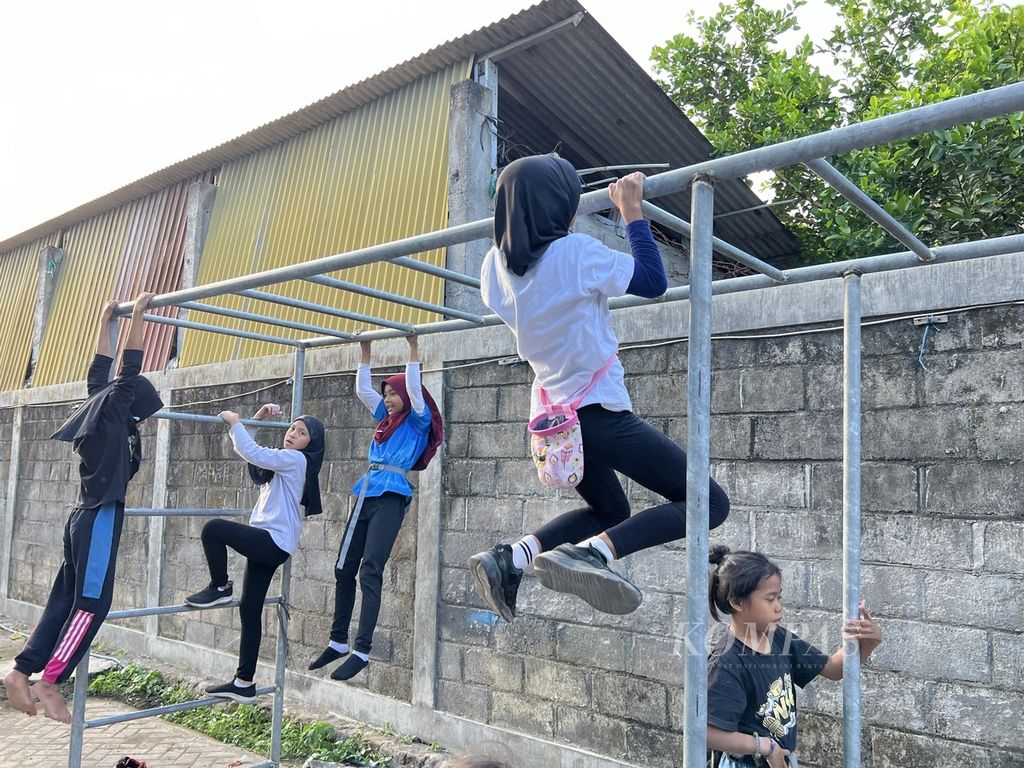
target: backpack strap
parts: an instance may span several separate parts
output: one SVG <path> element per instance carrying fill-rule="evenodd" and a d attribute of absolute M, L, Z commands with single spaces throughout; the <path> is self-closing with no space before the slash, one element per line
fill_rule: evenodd
<path fill-rule="evenodd" d="M 593 376 L 590 382 L 580 393 L 577 399 L 568 404 L 551 404 L 546 391 L 543 387 L 539 387 L 539 395 L 540 403 L 549 418 L 560 416 L 568 417 L 577 409 L 582 401 L 608 371 L 617 359 L 617 349 L 606 362 Z"/>

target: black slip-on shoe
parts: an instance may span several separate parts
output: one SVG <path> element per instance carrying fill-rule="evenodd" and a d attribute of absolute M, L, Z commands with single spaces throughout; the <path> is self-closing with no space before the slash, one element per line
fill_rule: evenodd
<path fill-rule="evenodd" d="M 218 586 L 212 583 L 204 589 L 185 598 L 184 603 L 190 606 L 195 607 L 205 608 L 227 603 L 232 600 L 233 590 L 233 583 L 229 580 L 225 586 Z"/>
<path fill-rule="evenodd" d="M 314 670 L 319 669 L 341 658 L 346 655 L 329 646 L 307 666 L 309 670 Z"/>
<path fill-rule="evenodd" d="M 479 553 L 470 557 L 467 564 L 474 580 L 477 592 L 491 610 L 510 623 L 516 614 L 516 601 L 518 589 L 522 579 L 522 571 L 514 567 L 512 560 L 512 550 L 510 545 L 502 544 L 494 547 L 488 551 Z"/>
<path fill-rule="evenodd" d="M 256 688 L 254 683 L 247 686 L 237 686 L 233 680 L 223 684 L 209 686 L 205 689 L 206 693 L 212 696 L 230 699 L 242 703 L 252 703 L 257 700 L 256 693 Z"/>
<path fill-rule="evenodd" d="M 347 660 L 331 673 L 331 678 L 335 680 L 346 680 L 350 679 L 367 667 L 369 662 L 356 655 L 353 653 L 346 659 Z"/>
<path fill-rule="evenodd" d="M 535 573 L 540 584 L 550 590 L 577 595 L 598 610 L 609 614 L 627 614 L 636 610 L 642 602 L 643 596 L 639 589 L 623 576 L 611 569 L 602 555 L 591 546 L 583 547 L 570 544 L 562 544 L 552 550 L 538 554 L 533 563 Z"/>

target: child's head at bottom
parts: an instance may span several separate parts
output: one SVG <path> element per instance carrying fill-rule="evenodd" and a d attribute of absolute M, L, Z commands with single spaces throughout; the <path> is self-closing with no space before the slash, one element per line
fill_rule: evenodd
<path fill-rule="evenodd" d="M 715 545 L 709 549 L 709 562 L 716 567 L 709 580 L 709 605 L 712 618 L 720 621 L 722 613 L 731 615 L 734 623 L 755 624 L 762 630 L 782 620 L 782 580 L 780 567 L 760 552 L 742 550 L 733 552 L 723 545 Z"/>

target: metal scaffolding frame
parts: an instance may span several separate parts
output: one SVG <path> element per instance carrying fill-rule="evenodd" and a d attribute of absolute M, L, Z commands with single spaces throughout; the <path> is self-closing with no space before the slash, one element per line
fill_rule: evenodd
<path fill-rule="evenodd" d="M 86 704 L 91 650 L 87 650 L 75 671 L 68 768 L 81 768 L 85 730 L 155 716 L 224 703 L 226 699 L 219 697 L 205 697 L 191 701 L 86 720 Z M 269 760 L 252 768 L 280 768 L 281 756 L 291 572 L 291 558 L 281 568 L 281 589 L 279 595 L 266 597 L 263 605 L 275 607 L 277 622 L 274 685 L 256 688 L 257 697 L 273 695 L 271 732 L 271 752 Z M 157 518 L 176 517 L 215 517 L 248 515 L 251 510 L 239 509 L 155 508 L 125 508 L 125 516 Z M 234 599 L 227 603 L 207 608 L 197 608 L 185 605 L 169 605 L 111 611 L 106 620 L 140 618 L 212 610 L 237 608 L 241 601 Z M 295 355 L 291 407 L 292 414 L 296 416 L 302 412 L 303 382 L 305 363 L 305 351 L 297 347 Z M 163 410 L 154 414 L 151 418 L 221 424 L 219 417 Z M 242 424 L 280 429 L 289 427 L 291 422 L 284 422 L 243 419 Z M 115 318 L 111 323 L 111 335 L 116 334 L 117 322 Z M 147 320 L 155 316 L 146 315 Z"/>
<path fill-rule="evenodd" d="M 691 223 L 644 202 L 646 216 L 690 238 L 690 285 L 670 289 L 660 301 L 689 300 L 687 528 L 687 623 L 685 630 L 684 767 L 704 768 L 706 756 L 707 673 L 708 501 L 712 296 L 820 280 L 844 280 L 844 371 L 843 618 L 856 618 L 859 602 L 860 520 L 860 275 L 1024 250 L 1024 234 L 930 249 L 823 158 L 979 120 L 1024 111 L 1024 86 L 1022 82 L 650 176 L 645 183 L 645 199 L 692 189 Z M 354 317 L 382 328 L 359 335 L 358 340 L 378 340 L 414 334 L 432 334 L 500 324 L 499 318 L 413 300 L 329 277 L 329 272 L 385 260 L 467 286 L 479 287 L 479 279 L 411 259 L 417 253 L 492 237 L 492 218 L 488 218 L 374 246 L 156 296 L 151 307 L 174 306 L 227 314 L 199 302 L 231 293 L 335 316 Z M 713 236 L 714 181 L 803 163 L 907 247 L 909 251 L 781 271 Z M 304 280 L 435 312 L 449 319 L 412 326 L 280 296 L 258 289 L 293 280 Z M 358 341 L 353 335 L 334 331 L 301 339 L 288 339 L 251 331 L 223 328 L 180 319 L 145 315 L 149 321 L 273 342 L 296 349 L 292 415 L 300 414 L 305 350 Z M 855 640 L 847 641 L 843 683 L 845 768 L 860 767 L 860 667 Z M 209 699 L 91 721 L 83 720 L 88 655 L 76 673 L 75 711 L 69 767 L 79 768 L 83 729 L 217 702 Z M 259 693 L 275 693 L 271 766 L 279 765 L 290 569 L 284 566 L 281 597 L 267 599 L 278 608 L 277 682 Z M 760 273 L 712 282 L 711 262 L 714 250 Z M 233 310 L 232 318 L 318 333 L 316 327 Z M 578 212 L 584 214 L 612 208 L 606 189 L 583 194 Z M 157 615 L 179 610 L 168 606 L 110 613 L 110 618 Z M 156 516 L 211 514 L 209 510 L 130 510 Z M 613 310 L 649 302 L 628 295 L 610 300 Z M 217 418 L 161 411 L 158 417 L 209 421 Z M 131 313 L 130 303 L 117 308 L 116 317 Z"/>

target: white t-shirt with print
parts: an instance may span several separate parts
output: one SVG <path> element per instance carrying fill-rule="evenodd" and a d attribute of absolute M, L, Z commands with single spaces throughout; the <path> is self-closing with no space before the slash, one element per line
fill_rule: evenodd
<path fill-rule="evenodd" d="M 542 412 L 537 387 L 544 387 L 551 403 L 565 403 L 573 401 L 618 348 L 618 342 L 612 330 L 608 298 L 625 294 L 634 271 L 634 260 L 631 255 L 613 250 L 588 235 L 574 233 L 551 243 L 543 256 L 521 278 L 507 269 L 503 253 L 494 245 L 485 257 L 481 269 L 481 293 L 484 303 L 504 321 L 515 334 L 519 356 L 528 361 L 535 374 L 531 400 L 531 418 Z M 580 406 L 596 403 L 611 411 L 631 410 L 632 405 L 624 384 L 622 367 L 617 359 Z"/>

